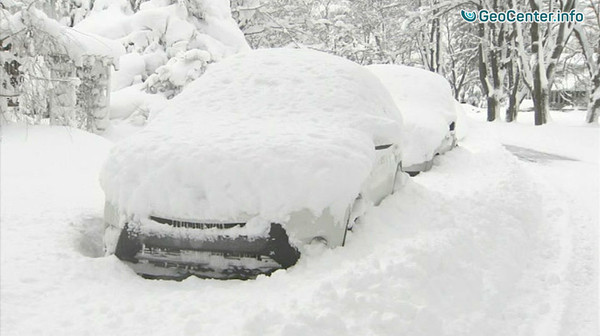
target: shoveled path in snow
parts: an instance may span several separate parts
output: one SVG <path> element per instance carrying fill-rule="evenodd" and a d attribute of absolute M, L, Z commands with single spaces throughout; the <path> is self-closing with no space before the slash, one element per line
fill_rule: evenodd
<path fill-rule="evenodd" d="M 562 335 L 566 329 L 585 335 L 595 327 L 577 329 L 577 312 L 589 317 L 594 308 L 571 285 L 581 279 L 585 285 L 598 274 L 582 272 L 594 262 L 579 258 L 587 254 L 573 251 L 581 248 L 573 224 L 579 217 L 557 186 L 545 183 L 544 176 L 506 151 L 487 126 L 475 124 L 469 137 L 455 150 L 437 158 L 433 170 L 409 180 L 379 206 L 370 210 L 349 236 L 346 247 L 331 250 L 309 245 L 296 267 L 251 281 L 220 281 L 191 278 L 182 282 L 150 281 L 141 279 L 114 257 L 100 257 L 103 195 L 97 184 L 97 172 L 109 145 L 94 136 L 64 129 L 33 128 L 24 141 L 23 129 L 5 129 L 2 143 L 0 252 L 1 268 L 1 335 L 146 335 L 151 334 L 208 335 L 345 335 Z M 573 302 L 580 302 L 580 310 L 569 310 Z M 548 175 L 560 172 L 549 164 Z M 569 274 L 584 274 L 572 281 Z"/>

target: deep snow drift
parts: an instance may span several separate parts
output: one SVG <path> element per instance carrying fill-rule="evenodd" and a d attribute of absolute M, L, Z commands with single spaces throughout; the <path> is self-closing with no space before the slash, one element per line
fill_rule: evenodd
<path fill-rule="evenodd" d="M 102 175 L 103 186 L 108 201 L 129 215 L 144 217 L 151 215 L 192 220 L 230 220 L 235 222 L 248 216 L 259 216 L 265 221 L 285 223 L 290 213 L 306 209 L 318 216 L 327 208 L 338 222 L 360 192 L 363 183 L 369 176 L 375 160 L 375 145 L 399 144 L 402 132 L 400 115 L 388 93 L 375 76 L 361 66 L 339 57 L 309 50 L 268 49 L 233 56 L 211 66 L 203 76 L 187 86 L 183 92 L 168 103 L 146 128 L 117 144 L 110 155 Z"/>
<path fill-rule="evenodd" d="M 597 217 L 590 217 L 598 202 L 598 157 L 591 146 L 579 151 L 580 144 L 598 143 L 598 128 L 570 125 L 557 118 L 554 124 L 538 128 L 522 125 L 506 126 L 501 123 L 473 123 L 470 135 L 454 150 L 436 158 L 434 169 L 411 180 L 378 207 L 370 210 L 349 237 L 345 247 L 331 250 L 309 245 L 296 266 L 253 281 L 222 281 L 191 278 L 181 282 L 143 280 L 114 257 L 101 257 L 103 194 L 97 182 L 100 164 L 109 144 L 99 137 L 66 128 L 30 127 L 7 127 L 3 128 L 1 179 L 1 335 L 59 334 L 70 335 L 146 335 L 150 334 L 207 335 L 488 335 L 562 335 L 597 336 L 597 297 L 593 291 L 597 283 Z M 520 161 L 500 146 L 505 134 L 525 145 L 537 129 L 567 139 L 551 153 L 576 156 L 584 161 L 545 162 L 541 163 Z M 566 174 L 582 174 L 571 183 L 555 178 Z M 596 204 L 578 203 L 585 198 Z M 584 179 L 589 186 L 580 189 Z M 532 143 L 543 146 L 542 140 Z"/>

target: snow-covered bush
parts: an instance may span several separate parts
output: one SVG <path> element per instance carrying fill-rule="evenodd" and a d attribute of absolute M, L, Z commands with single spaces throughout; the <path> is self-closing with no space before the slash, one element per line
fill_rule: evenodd
<path fill-rule="evenodd" d="M 146 90 L 150 93 L 161 93 L 167 98 L 171 98 L 178 94 L 183 88 L 186 85 L 203 74 L 209 61 L 211 61 L 211 54 L 206 51 L 198 49 L 193 49 L 179 54 L 172 58 L 164 65 L 156 69 L 155 73 L 148 77 L 146 81 Z"/>
<path fill-rule="evenodd" d="M 77 30 L 96 34 L 119 41 L 127 50 L 128 54 L 122 57 L 120 70 L 113 74 L 111 85 L 113 91 L 126 90 L 132 95 L 131 87 L 169 99 L 177 95 L 187 84 L 202 75 L 209 63 L 215 62 L 235 53 L 250 50 L 242 33 L 231 16 L 228 1 L 191 0 L 187 1 L 161 1 L 157 0 L 128 2 L 123 0 L 106 0 L 95 3 L 88 17 L 75 26 Z M 157 100 L 146 95 L 134 94 L 138 98 L 144 97 L 145 101 L 137 100 L 137 109 L 127 108 L 120 112 L 114 105 L 110 111 L 120 118 L 127 118 L 134 113 L 138 117 L 147 116 L 152 107 L 148 105 Z"/>

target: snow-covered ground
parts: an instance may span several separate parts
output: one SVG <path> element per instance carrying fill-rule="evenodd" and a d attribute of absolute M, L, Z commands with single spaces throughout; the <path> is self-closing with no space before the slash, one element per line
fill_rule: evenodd
<path fill-rule="evenodd" d="M 600 149 L 600 128 L 596 125 L 583 124 L 586 111 L 556 111 L 551 114 L 553 121 L 541 127 L 533 127 L 533 112 L 519 114 L 518 123 L 510 124 L 501 122 L 487 123 L 495 132 L 501 143 L 510 146 L 517 146 L 564 157 L 564 159 L 553 160 L 530 158 L 525 160 L 523 165 L 528 171 L 543 187 L 543 201 L 548 213 L 555 212 L 554 216 L 563 223 L 559 237 L 551 238 L 560 241 L 561 262 L 552 267 L 560 267 L 560 293 L 556 298 L 557 306 L 562 305 L 563 313 L 554 315 L 561 335 L 598 335 L 598 300 L 599 296 L 598 271 L 599 248 L 598 244 L 600 216 L 600 169 L 599 165 Z M 522 291 L 529 292 L 537 286 L 534 279 L 533 282 L 524 282 Z M 484 124 L 485 114 L 470 114 Z M 547 253 L 554 253 L 552 247 L 546 247 Z M 541 334 L 552 335 L 551 331 L 545 331 Z M 553 204 L 561 205 L 552 211 Z"/>
<path fill-rule="evenodd" d="M 102 257 L 102 219 L 103 195 L 98 183 L 98 172 L 111 144 L 101 137 L 62 127 L 3 127 L 1 154 L 1 220 L 0 230 L 1 292 L 0 334 L 4 335 L 237 335 L 544 335 L 597 335 L 598 179 L 598 126 L 584 126 L 582 113 L 554 114 L 554 123 L 534 128 L 524 112 L 520 124 L 485 123 L 483 114 L 470 113 L 470 133 L 456 149 L 436 158 L 433 169 L 410 180 L 376 208 L 370 209 L 349 237 L 345 247 L 331 250 L 309 245 L 296 266 L 252 281 L 224 281 L 190 278 L 182 282 L 143 280 L 113 256 Z M 523 147 L 576 160 L 519 160 L 501 144 Z"/>

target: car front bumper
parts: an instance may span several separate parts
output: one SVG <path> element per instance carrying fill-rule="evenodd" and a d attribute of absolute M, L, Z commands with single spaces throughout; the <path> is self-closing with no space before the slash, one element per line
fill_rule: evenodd
<path fill-rule="evenodd" d="M 242 227 L 245 223 L 215 224 L 194 223 L 156 219 L 152 217 L 141 221 L 129 221 L 125 223 L 118 236 L 114 250 L 115 255 L 140 275 L 147 278 L 180 280 L 192 275 L 204 278 L 229 279 L 246 279 L 253 278 L 260 274 L 270 274 L 278 269 L 287 268 L 295 264 L 301 255 L 296 248 L 290 244 L 286 231 L 280 224 L 272 223 L 265 234 L 231 234 L 232 229 Z"/>

